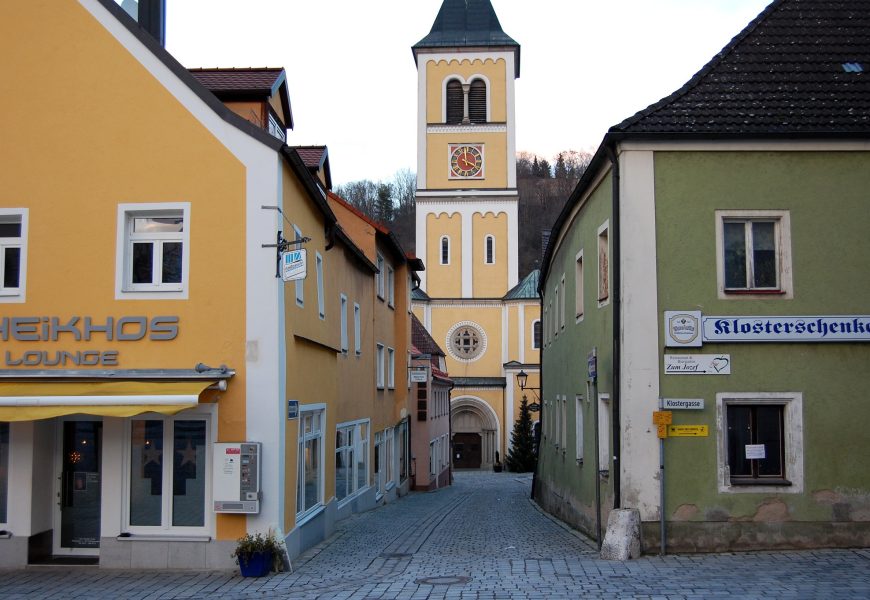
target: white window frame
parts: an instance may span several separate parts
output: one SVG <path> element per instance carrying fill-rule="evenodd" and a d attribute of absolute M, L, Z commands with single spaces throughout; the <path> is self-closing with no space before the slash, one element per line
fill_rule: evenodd
<path fill-rule="evenodd" d="M 601 308 L 609 304 L 612 292 L 612 279 L 611 250 L 609 230 L 609 220 L 607 220 L 597 229 L 597 257 L 598 307 Z M 602 269 L 602 251 L 605 264 Z M 606 291 L 602 289 L 606 287 Z"/>
<path fill-rule="evenodd" d="M 575 447 L 576 453 L 575 458 L 578 463 L 582 464 L 584 460 L 584 427 L 583 404 L 583 395 L 575 395 Z"/>
<path fill-rule="evenodd" d="M 315 252 L 316 275 L 318 310 L 320 320 L 325 320 L 325 306 L 324 285 L 323 258 L 319 252 Z"/>
<path fill-rule="evenodd" d="M 349 348 L 348 321 L 348 297 L 342 293 L 340 295 L 340 347 L 343 354 L 347 355 Z"/>
<path fill-rule="evenodd" d="M 792 262 L 790 227 L 790 210 L 715 210 L 716 259 L 718 294 L 719 299 L 790 299 L 794 298 L 793 287 Z M 775 221 L 775 237 L 777 248 L 779 289 L 758 288 L 738 289 L 725 289 L 724 241 L 724 225 L 725 221 Z M 752 242 L 747 237 L 747 246 Z M 752 260 L 747 253 L 747 261 Z"/>
<path fill-rule="evenodd" d="M 383 464 L 386 466 L 384 481 L 385 479 L 385 490 L 389 490 L 396 486 L 395 475 L 396 470 L 395 465 L 395 439 L 394 428 L 390 427 L 384 430 L 385 459 Z"/>
<path fill-rule="evenodd" d="M 20 225 L 20 233 L 18 237 L 12 237 L 0 238 L 0 303 L 23 303 L 26 299 L 26 288 L 28 224 L 29 208 L 2 208 L 0 212 L 0 223 Z M 4 257 L 6 249 L 19 248 L 19 276 L 18 287 L 3 288 L 5 262 Z"/>
<path fill-rule="evenodd" d="M 610 393 L 600 393 L 598 396 L 598 433 L 599 445 L 598 449 L 599 461 L 599 470 L 609 472 L 610 468 L 611 454 L 611 416 Z"/>
<path fill-rule="evenodd" d="M 716 394 L 717 428 L 717 455 L 718 489 L 719 493 L 736 494 L 799 494 L 804 492 L 804 467 L 802 392 L 723 392 Z M 727 440 L 727 405 L 780 405 L 784 407 L 783 418 L 783 429 L 785 452 L 783 467 L 787 478 L 791 485 L 732 485 L 727 460 L 728 455 Z"/>
<path fill-rule="evenodd" d="M 167 202 L 165 203 L 124 203 L 118 205 L 116 243 L 115 300 L 153 299 L 189 299 L 190 257 L 191 203 L 187 202 Z M 136 217 L 151 217 L 176 216 L 180 213 L 183 220 L 183 232 L 169 234 L 151 234 L 150 238 L 165 241 L 176 241 L 182 243 L 182 279 L 180 283 L 165 284 L 161 283 L 132 284 L 132 245 L 134 238 L 132 231 L 132 220 Z M 160 252 L 154 252 L 155 265 L 159 260 Z"/>
<path fill-rule="evenodd" d="M 295 282 L 295 295 L 296 305 L 299 307 L 304 307 L 304 279 L 297 279 Z M 300 228 L 295 225 L 292 225 L 295 237 L 295 241 L 301 241 L 304 237 Z M 299 248 L 299 245 L 295 246 Z"/>
<path fill-rule="evenodd" d="M 395 389 L 395 349 L 388 346 L 387 351 L 387 385 L 388 389 Z"/>
<path fill-rule="evenodd" d="M 299 411 L 297 443 L 297 475 L 295 499 L 297 503 L 296 525 L 300 526 L 323 508 L 326 471 L 325 466 L 325 444 L 326 404 L 316 404 L 300 406 Z M 318 480 L 318 500 L 311 506 L 300 511 L 298 504 L 300 483 L 304 481 L 305 474 L 302 470 L 304 466 L 304 448 L 305 442 L 320 438 L 318 463 L 320 474 Z M 312 432 L 305 433 L 303 425 L 306 413 L 319 413 L 319 429 L 315 430 L 312 426 Z"/>
<path fill-rule="evenodd" d="M 450 237 L 445 235 L 440 237 L 439 242 L 438 250 L 439 256 L 439 264 L 446 266 L 451 264 L 451 242 Z M 445 249 L 444 245 L 446 241 L 446 261 L 445 258 Z"/>
<path fill-rule="evenodd" d="M 216 422 L 214 405 L 200 405 L 175 415 L 166 415 L 158 413 L 146 413 L 126 419 L 124 424 L 122 494 L 122 514 L 123 532 L 138 535 L 202 536 L 211 534 L 214 528 L 214 517 L 212 497 L 212 454 L 213 442 L 216 438 Z M 174 460 L 165 460 L 166 448 L 174 448 L 174 425 L 175 421 L 204 421 L 206 435 L 205 446 L 204 488 L 203 499 L 204 503 L 203 526 L 199 527 L 181 526 L 172 526 L 173 478 Z M 163 468 L 161 526 L 135 526 L 130 524 L 131 465 L 132 457 L 132 425 L 134 421 L 149 421 L 163 421 L 163 443 L 164 453 Z"/>
<path fill-rule="evenodd" d="M 377 389 L 382 390 L 384 389 L 385 381 L 385 346 L 380 343 L 376 343 L 376 383 Z"/>
<path fill-rule="evenodd" d="M 484 263 L 488 265 L 492 265 L 496 263 L 496 252 L 495 237 L 491 234 L 485 236 L 484 241 Z M 491 252 L 490 249 L 490 244 L 491 246 Z"/>
<path fill-rule="evenodd" d="M 361 338 L 361 309 L 359 303 L 355 302 L 353 306 L 354 312 L 354 347 L 356 356 L 360 356 L 362 347 Z"/>
<path fill-rule="evenodd" d="M 385 298 L 385 258 L 379 253 L 377 253 L 376 266 L 377 266 L 376 281 L 377 295 L 379 299 L 384 300 Z"/>
<path fill-rule="evenodd" d="M 394 309 L 395 303 L 395 272 L 391 265 L 387 265 L 386 282 L 386 293 L 388 306 Z"/>
<path fill-rule="evenodd" d="M 362 419 L 354 421 L 347 422 L 336 425 L 336 433 L 340 430 L 350 430 L 351 444 L 335 448 L 335 454 L 344 449 L 351 449 L 353 464 L 351 479 L 352 483 L 352 488 L 344 498 L 338 499 L 339 506 L 343 506 L 354 498 L 358 496 L 369 487 L 369 470 L 370 462 L 368 453 L 371 424 L 369 419 Z M 357 468 L 357 455 L 363 456 L 365 460 L 365 479 L 363 485 L 359 485 L 359 480 Z M 363 425 L 365 428 L 365 435 L 361 434 Z"/>
<path fill-rule="evenodd" d="M 584 251 L 581 249 L 575 257 L 575 323 L 581 323 L 584 319 L 585 308 L 584 293 Z"/>

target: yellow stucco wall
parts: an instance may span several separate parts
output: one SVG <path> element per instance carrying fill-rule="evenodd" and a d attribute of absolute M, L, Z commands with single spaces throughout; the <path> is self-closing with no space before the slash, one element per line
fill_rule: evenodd
<path fill-rule="evenodd" d="M 457 304 L 447 307 L 432 307 L 432 335 L 436 342 L 444 349 L 447 356 L 448 373 L 453 377 L 472 377 L 500 375 L 502 363 L 501 333 L 502 327 L 502 310 L 500 305 L 492 306 Z M 454 358 L 450 354 L 447 336 L 451 328 L 458 323 L 468 321 L 482 328 L 486 336 L 486 350 L 476 361 L 461 361 Z"/>
<path fill-rule="evenodd" d="M 490 122 L 497 123 L 504 123 L 507 119 L 506 86 L 506 65 L 504 59 L 488 59 L 484 61 L 477 59 L 472 61 L 467 59 L 459 60 L 427 60 L 423 66 L 418 68 L 426 68 L 426 117 L 428 123 L 443 123 L 443 91 L 446 85 L 446 81 L 457 75 L 467 82 L 476 76 L 483 75 L 489 82 L 490 110 Z"/>
<path fill-rule="evenodd" d="M 426 266 L 427 273 L 426 292 L 430 297 L 457 297 L 461 295 L 462 287 L 462 220 L 460 215 L 455 213 L 449 216 L 444 213 L 437 215 L 431 214 L 427 215 Z M 450 239 L 450 262 L 446 265 L 441 265 L 441 237 L 447 235 Z"/>
<path fill-rule="evenodd" d="M 507 233 L 508 225 L 508 219 L 505 213 L 496 214 L 488 212 L 484 216 L 477 212 L 472 216 L 473 240 L 473 293 L 475 297 L 495 298 L 502 297 L 508 289 L 508 237 Z M 494 237 L 495 260 L 494 264 L 485 264 L 485 241 L 488 234 Z"/>

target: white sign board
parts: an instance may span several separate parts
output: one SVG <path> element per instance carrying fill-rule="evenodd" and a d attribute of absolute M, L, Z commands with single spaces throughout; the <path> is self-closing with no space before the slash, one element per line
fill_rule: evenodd
<path fill-rule="evenodd" d="M 424 367 L 421 368 L 413 367 L 410 374 L 410 378 L 411 382 L 416 383 L 426 383 L 428 379 L 428 373 L 426 368 Z"/>
<path fill-rule="evenodd" d="M 305 279 L 307 274 L 307 252 L 304 248 L 281 253 L 281 269 L 283 281 L 287 282 Z"/>
<path fill-rule="evenodd" d="M 702 344 L 701 325 L 702 311 L 665 311 L 664 333 L 666 347 L 700 347 Z"/>
<path fill-rule="evenodd" d="M 745 457 L 747 460 L 752 459 L 766 459 L 765 444 L 746 444 L 745 447 Z"/>
<path fill-rule="evenodd" d="M 671 374 L 694 375 L 726 375 L 731 373 L 730 364 L 730 354 L 696 354 L 686 355 L 666 354 L 664 357 L 664 374 Z"/>
<path fill-rule="evenodd" d="M 870 315 L 853 316 L 704 316 L 702 320 L 703 342 L 870 342 Z"/>
<path fill-rule="evenodd" d="M 663 410 L 697 410 L 704 409 L 704 399 L 687 399 L 665 398 L 663 400 Z"/>

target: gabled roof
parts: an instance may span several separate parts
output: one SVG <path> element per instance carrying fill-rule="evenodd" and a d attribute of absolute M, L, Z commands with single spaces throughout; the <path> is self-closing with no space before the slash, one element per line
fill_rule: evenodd
<path fill-rule="evenodd" d="M 411 312 L 411 322 L 412 330 L 411 334 L 412 344 L 416 347 L 420 354 L 428 354 L 434 356 L 446 356 L 444 352 L 438 345 L 416 316 Z"/>
<path fill-rule="evenodd" d="M 505 300 L 540 299 L 537 291 L 539 280 L 539 270 L 535 269 L 528 274 L 522 281 L 509 291 L 503 298 Z"/>
<path fill-rule="evenodd" d="M 190 73 L 206 88 L 222 100 L 243 99 L 253 98 L 265 100 L 278 94 L 280 98 L 282 108 L 287 120 L 286 127 L 293 130 L 293 121 L 286 81 L 286 74 L 283 68 L 197 68 L 189 69 Z"/>
<path fill-rule="evenodd" d="M 516 77 L 519 77 L 519 59 L 520 45 L 503 31 L 490 0 L 444 0 L 429 34 L 412 47 L 415 59 L 419 50 L 424 49 L 478 47 L 511 47 L 516 55 Z"/>
<path fill-rule="evenodd" d="M 818 133 L 870 133 L 870 0 L 775 0 L 687 83 L 677 91 L 612 128 L 612 132 L 641 133 L 791 134 Z"/>
<path fill-rule="evenodd" d="M 326 189 L 332 189 L 331 172 L 328 156 L 328 150 L 326 146 L 294 146 L 294 148 L 310 171 L 315 175 L 322 170 L 324 174 Z"/>

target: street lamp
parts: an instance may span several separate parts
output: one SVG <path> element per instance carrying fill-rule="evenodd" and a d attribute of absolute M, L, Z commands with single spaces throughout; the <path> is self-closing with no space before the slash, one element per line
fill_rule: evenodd
<path fill-rule="evenodd" d="M 528 374 L 522 370 L 516 374 L 517 383 L 521 390 L 525 390 L 528 377 Z"/>

